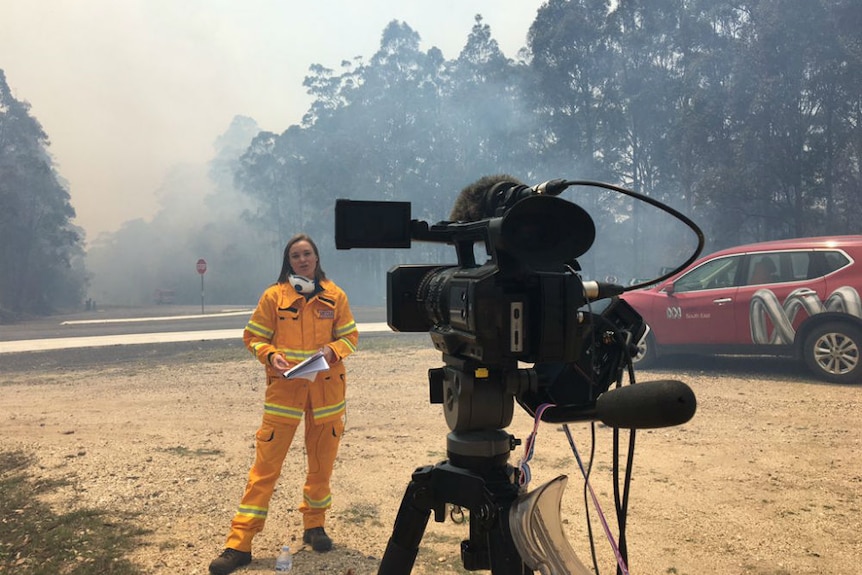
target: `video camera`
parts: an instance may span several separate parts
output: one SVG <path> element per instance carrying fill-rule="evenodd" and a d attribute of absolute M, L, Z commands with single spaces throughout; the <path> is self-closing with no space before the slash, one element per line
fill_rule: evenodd
<path fill-rule="evenodd" d="M 531 187 L 503 178 L 481 180 L 463 191 L 455 207 L 473 221 L 441 221 L 432 225 L 412 218 L 410 202 L 359 201 L 340 199 L 336 202 L 336 248 L 408 248 L 413 240 L 454 245 L 458 265 L 397 265 L 387 275 L 387 322 L 393 330 L 403 332 L 429 332 L 435 348 L 442 352 L 446 368 L 430 369 L 431 403 L 442 403 L 451 431 L 506 427 L 511 421 L 511 397 L 534 416 L 539 405 L 550 402 L 558 406 L 543 413 L 545 421 L 576 420 L 616 378 L 646 327 L 637 312 L 616 296 L 624 290 L 621 286 L 582 281 L 577 259 L 590 248 L 596 235 L 593 220 L 583 208 L 556 196 L 567 186 L 561 179 Z M 484 246 L 486 260 L 477 262 L 476 249 Z M 467 394 L 472 395 L 468 408 L 464 405 Z M 519 364 L 534 364 L 526 369 Z"/>
<path fill-rule="evenodd" d="M 378 574 L 405 575 L 411 572 L 430 513 L 443 522 L 445 506 L 450 504 L 470 510 L 470 537 L 461 544 L 462 565 L 469 571 L 488 569 L 495 575 L 523 575 L 533 572 L 586 575 L 590 573 L 565 539 L 559 513 L 564 475 L 529 494 L 520 490 L 529 480 L 529 470 L 508 465 L 509 454 L 520 441 L 504 430 L 512 421 L 515 400 L 534 417 L 548 422 L 601 421 L 616 429 L 662 427 L 684 423 L 693 415 L 696 403 L 690 388 L 677 381 L 659 381 L 621 387 L 622 375 L 647 328 L 639 314 L 618 296 L 629 288 L 582 280 L 577 258 L 588 251 L 596 237 L 593 219 L 580 207 L 557 196 L 570 185 L 592 185 L 640 197 L 636 193 L 603 183 L 554 180 L 530 188 L 506 176 L 487 176 L 461 190 L 449 219 L 432 225 L 412 218 L 410 202 L 336 200 L 336 248 L 409 248 L 413 240 L 454 245 L 457 265 L 396 265 L 387 274 L 387 322 L 394 331 L 429 332 L 435 348 L 442 352 L 445 367 L 429 369 L 430 401 L 442 405 L 448 427 L 446 460 L 435 465 L 416 468 L 407 487 Z M 620 522 L 620 559 L 625 560 L 624 520 Z M 475 257 L 478 247 L 484 247 L 484 260 Z M 618 517 L 625 518 L 625 504 L 617 509 Z M 627 479 L 622 500 L 627 500 Z"/>

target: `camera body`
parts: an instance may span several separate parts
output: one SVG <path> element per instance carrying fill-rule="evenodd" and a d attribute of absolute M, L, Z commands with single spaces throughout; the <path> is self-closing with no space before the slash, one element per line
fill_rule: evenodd
<path fill-rule="evenodd" d="M 401 265 L 390 270 L 387 277 L 387 314 L 390 327 L 403 332 L 429 332 L 434 347 L 444 354 L 472 359 L 490 366 L 512 366 L 518 362 L 573 361 L 580 355 L 582 338 L 578 309 L 585 304 L 583 287 L 578 276 L 571 272 L 535 272 L 513 277 L 505 274 L 495 262 L 489 262 L 478 266 L 449 266 Z"/>
<path fill-rule="evenodd" d="M 557 197 L 540 194 L 523 185 L 512 184 L 502 190 L 497 186 L 489 191 L 485 218 L 471 222 L 442 221 L 432 225 L 411 218 L 409 202 L 360 201 L 340 199 L 336 203 L 336 248 L 408 248 L 412 241 L 445 243 L 454 246 L 458 265 L 397 265 L 387 273 L 387 322 L 393 330 L 403 332 L 429 332 L 434 347 L 441 352 L 447 367 L 429 371 L 432 402 L 451 406 L 453 395 L 463 395 L 466 388 L 481 390 L 482 399 L 471 403 L 467 420 L 460 414 L 446 414 L 452 431 L 508 425 L 512 413 L 507 406 L 483 416 L 476 413 L 487 409 L 491 395 L 515 399 L 533 415 L 540 404 L 549 402 L 559 405 L 587 405 L 608 388 L 621 368 L 627 344 L 619 339 L 619 332 L 631 332 L 628 342 L 637 342 L 645 329 L 639 315 L 618 298 L 600 302 L 594 311 L 581 277 L 577 258 L 588 250 L 596 236 L 593 221 L 581 207 Z M 477 248 L 484 248 L 486 261 L 476 261 Z M 484 374 L 474 386 L 474 374 Z M 521 364 L 534 364 L 523 370 Z"/>

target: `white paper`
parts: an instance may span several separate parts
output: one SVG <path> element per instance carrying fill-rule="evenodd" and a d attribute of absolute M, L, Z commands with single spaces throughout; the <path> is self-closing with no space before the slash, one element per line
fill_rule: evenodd
<path fill-rule="evenodd" d="M 285 372 L 282 374 L 286 378 L 292 378 L 303 377 L 309 379 L 313 378 L 306 377 L 321 371 L 329 369 L 329 366 L 325 359 L 322 350 L 318 352 Z"/>

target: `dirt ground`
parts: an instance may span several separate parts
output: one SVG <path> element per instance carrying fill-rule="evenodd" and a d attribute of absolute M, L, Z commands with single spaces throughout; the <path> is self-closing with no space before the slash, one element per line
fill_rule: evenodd
<path fill-rule="evenodd" d="M 862 386 L 838 386 L 812 381 L 800 367 L 786 360 L 734 358 L 705 364 L 699 360 L 682 360 L 638 375 L 639 380 L 670 378 L 688 382 L 698 397 L 696 417 L 682 427 L 638 431 L 628 515 L 629 568 L 632 574 L 848 575 L 858 573 L 862 549 L 862 463 L 859 458 Z M 235 345 L 206 344 L 167 356 L 151 346 L 18 354 L 0 358 L 0 449 L 35 452 L 39 463 L 33 476 L 71 479 L 71 485 L 47 496 L 58 510 L 83 505 L 134 513 L 140 526 L 150 531 L 132 558 L 149 574 L 205 574 L 209 561 L 220 552 L 253 456 L 253 437 L 262 413 L 262 368 Z M 415 467 L 445 460 L 446 425 L 440 406 L 428 403 L 427 368 L 440 365 L 440 358 L 424 337 L 369 339 L 349 360 L 347 427 L 335 471 L 327 529 L 336 543 L 333 551 L 319 555 L 301 543 L 300 497 L 305 460 L 299 442 L 291 448 L 265 530 L 256 538 L 253 564 L 238 573 L 271 572 L 280 544 L 289 543 L 295 553 L 295 574 L 376 574 L 404 490 Z M 569 539 L 584 563 L 591 564 L 584 510 L 583 483 L 560 425 L 541 424 L 532 466 L 534 487 L 561 474 L 570 475 L 562 510 Z M 413 573 L 463 573 L 458 544 L 469 535 L 467 525 L 431 519 Z M 610 428 L 597 424 L 595 460 L 591 482 L 614 533 Z M 615 573 L 613 554 L 590 507 L 600 573 Z M 590 424 L 570 425 L 582 459 L 590 455 Z M 523 440 L 532 428 L 532 419 L 516 405 L 514 423 L 506 429 Z M 513 464 L 522 455 L 522 446 L 511 455 Z"/>

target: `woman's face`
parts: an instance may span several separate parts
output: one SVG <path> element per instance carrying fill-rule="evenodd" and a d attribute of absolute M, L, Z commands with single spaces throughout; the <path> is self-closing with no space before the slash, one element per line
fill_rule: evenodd
<path fill-rule="evenodd" d="M 310 279 L 314 278 L 318 262 L 318 257 L 316 256 L 313 248 L 309 242 L 305 240 L 300 240 L 291 246 L 289 250 L 289 255 L 290 265 L 294 274 L 300 275 Z"/>

